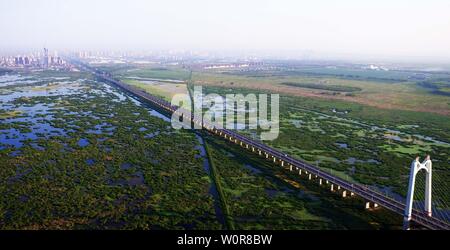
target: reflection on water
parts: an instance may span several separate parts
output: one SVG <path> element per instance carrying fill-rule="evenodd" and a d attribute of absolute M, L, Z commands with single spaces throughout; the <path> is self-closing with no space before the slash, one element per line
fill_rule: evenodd
<path fill-rule="evenodd" d="M 249 169 L 253 174 L 258 174 L 262 173 L 262 171 L 255 167 L 249 164 L 244 164 L 245 168 Z"/>
<path fill-rule="evenodd" d="M 214 206 L 217 218 L 223 226 L 224 224 L 225 226 L 225 218 L 222 210 L 220 204 L 220 198 L 215 184 L 213 180 L 210 185 L 209 194 L 213 196 L 214 200 Z M 195 158 L 202 158 L 203 160 L 203 166 L 205 170 L 209 176 L 212 176 L 212 172 L 209 160 L 204 145 L 204 141 L 202 137 L 196 133 L 195 134 L 195 135 L 199 143 L 200 144 L 195 147 L 195 149 L 199 150 L 200 154 Z"/>
<path fill-rule="evenodd" d="M 70 82 L 66 80 L 70 77 L 27 77 L 16 74 L 12 75 L 7 74 L 0 76 L 0 111 L 5 112 L 9 112 L 13 115 L 9 115 L 0 120 L 3 124 L 8 124 L 7 128 L 0 129 L 0 151 L 8 147 L 21 148 L 26 140 L 48 139 L 54 136 L 66 136 L 81 127 L 73 124 L 64 124 L 71 129 L 64 129 L 52 126 L 57 111 L 63 111 L 65 116 L 88 116 L 97 120 L 101 118 L 93 115 L 91 111 L 77 112 L 65 110 L 63 106 L 55 105 L 58 103 L 40 103 L 31 98 L 53 96 L 53 97 L 73 95 L 77 95 L 81 98 L 95 98 L 96 94 L 104 97 L 113 95 L 117 98 L 112 99 L 119 102 L 130 101 L 139 106 L 144 105 L 139 100 L 107 84 L 95 82 L 98 88 L 90 88 L 86 79 L 80 79 Z M 99 134 L 111 135 L 115 132 L 116 127 L 108 123 L 104 122 L 84 131 L 87 133 L 101 135 Z M 170 119 L 157 111 L 152 109 L 146 105 L 149 114 L 170 123 Z M 90 142 L 86 139 L 81 139 L 77 144 L 81 147 L 86 147 Z M 41 150 L 43 148 L 34 143 L 29 143 L 33 148 Z M 146 138 L 150 138 L 160 133 L 156 132 L 147 135 Z M 63 98 L 55 98 L 59 103 Z M 108 117 L 114 117 L 113 112 Z M 38 83 L 31 85 L 25 85 L 31 83 Z M 29 100 L 34 100 L 30 104 Z M 44 81 L 50 81 L 50 84 Z M 141 129 L 141 132 L 146 131 Z"/>
<path fill-rule="evenodd" d="M 85 88 L 81 84 L 84 80 L 79 80 L 72 82 L 53 82 L 52 85 L 45 84 L 37 87 L 36 86 L 32 87 L 25 87 L 18 89 L 14 89 L 14 92 L 0 95 L 2 103 L 10 102 L 19 98 L 28 98 L 35 97 L 50 96 L 69 95 L 79 93 L 80 88 Z"/>
<path fill-rule="evenodd" d="M 89 145 L 89 140 L 88 140 L 84 138 L 80 139 L 77 143 L 80 147 L 84 147 L 88 145 Z"/>
<path fill-rule="evenodd" d="M 341 143 L 337 142 L 335 144 L 341 148 L 347 149 L 348 147 L 349 146 L 345 143 Z"/>
<path fill-rule="evenodd" d="M 350 157 L 348 158 L 343 162 L 345 162 L 352 165 L 356 163 L 367 163 L 380 164 L 382 163 L 374 159 L 362 160 L 352 157 Z"/>
<path fill-rule="evenodd" d="M 431 142 L 443 146 L 450 147 L 450 143 L 444 142 L 428 136 L 424 136 L 419 134 L 410 134 L 394 129 L 387 128 L 374 125 L 366 123 L 353 119 L 347 117 L 345 118 L 327 114 L 302 108 L 297 107 L 294 109 L 304 112 L 318 115 L 320 119 L 330 119 L 335 121 L 347 123 L 348 124 L 354 126 L 359 129 L 367 129 L 373 132 L 375 131 L 384 132 L 398 136 L 391 139 L 401 139 L 402 136 L 408 138 L 413 136 L 421 140 Z M 398 128 L 414 128 L 419 127 L 416 125 L 399 125 Z"/>

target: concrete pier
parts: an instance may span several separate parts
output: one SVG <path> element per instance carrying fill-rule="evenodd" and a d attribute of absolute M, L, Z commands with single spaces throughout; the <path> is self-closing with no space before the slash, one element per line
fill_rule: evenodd
<path fill-rule="evenodd" d="M 330 189 L 333 193 L 334 189 L 334 185 L 332 183 Z"/>
<path fill-rule="evenodd" d="M 403 230 L 411 230 L 410 224 L 411 218 L 412 217 L 409 217 L 405 216 L 403 220 Z"/>
<path fill-rule="evenodd" d="M 342 193 L 342 197 L 345 198 L 347 196 L 347 192 L 345 189 Z"/>

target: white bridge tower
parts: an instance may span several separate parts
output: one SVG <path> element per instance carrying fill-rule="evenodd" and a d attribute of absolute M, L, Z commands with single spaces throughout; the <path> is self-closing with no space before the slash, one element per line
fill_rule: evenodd
<path fill-rule="evenodd" d="M 410 174 L 408 191 L 405 211 L 404 215 L 404 219 L 403 226 L 405 230 L 409 229 L 412 212 L 414 193 L 415 182 L 416 176 L 419 171 L 423 169 L 426 171 L 425 194 L 425 212 L 427 212 L 428 216 L 432 217 L 432 205 L 431 201 L 432 195 L 432 163 L 429 154 L 421 164 L 418 157 L 411 163 L 411 167 Z"/>

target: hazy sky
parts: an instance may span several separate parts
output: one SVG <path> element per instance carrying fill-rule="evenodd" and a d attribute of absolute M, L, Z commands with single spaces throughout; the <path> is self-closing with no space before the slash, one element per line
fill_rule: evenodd
<path fill-rule="evenodd" d="M 107 0 L 0 0 L 0 45 L 2 50 L 17 48 L 41 48 L 45 45 L 51 48 L 102 49 L 178 49 L 237 50 L 308 51 L 324 55 L 349 55 L 389 57 L 416 57 L 437 58 L 441 60 L 450 60 L 450 0 L 317 0 L 311 1 L 289 0 L 247 0 L 162 0 L 158 1 L 130 0 L 115 1 Z"/>

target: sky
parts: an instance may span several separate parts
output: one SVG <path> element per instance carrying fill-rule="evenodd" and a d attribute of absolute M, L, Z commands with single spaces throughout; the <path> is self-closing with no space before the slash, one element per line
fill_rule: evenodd
<path fill-rule="evenodd" d="M 24 49 L 48 47 L 58 49 L 158 50 L 163 49 L 252 51 L 309 54 L 327 57 L 409 58 L 446 61 L 450 63 L 450 0 L 316 0 L 312 1 L 292 0 L 228 0 L 224 1 L 206 0 L 121 0 L 0 0 L 0 50 Z"/>

